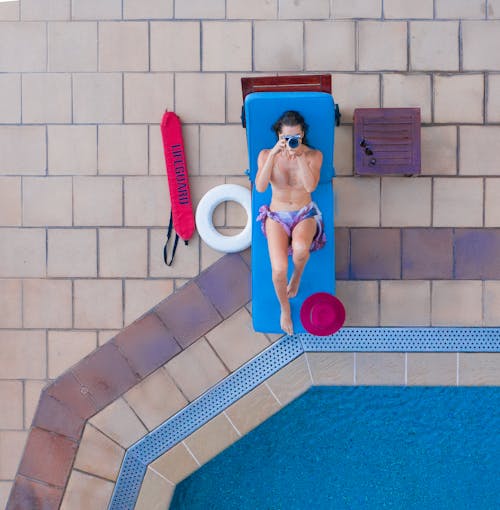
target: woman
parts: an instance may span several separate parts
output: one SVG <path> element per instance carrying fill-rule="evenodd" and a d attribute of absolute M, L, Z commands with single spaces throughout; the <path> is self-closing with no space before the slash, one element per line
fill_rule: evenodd
<path fill-rule="evenodd" d="M 272 127 L 279 139 L 273 148 L 262 150 L 258 157 L 258 169 L 255 181 L 257 191 L 264 192 L 270 182 L 272 189 L 272 198 L 271 203 L 260 208 L 257 220 L 262 222 L 262 229 L 267 238 L 274 286 L 281 310 L 280 325 L 285 333 L 293 335 L 293 326 L 289 299 L 297 295 L 301 278 L 310 252 L 320 248 L 326 243 L 321 213 L 311 198 L 311 194 L 316 188 L 319 181 L 322 161 L 322 153 L 309 147 L 306 142 L 307 125 L 301 114 L 295 111 L 284 112 Z M 288 261 L 288 254 L 292 254 L 294 269 L 291 279 L 287 283 Z"/>

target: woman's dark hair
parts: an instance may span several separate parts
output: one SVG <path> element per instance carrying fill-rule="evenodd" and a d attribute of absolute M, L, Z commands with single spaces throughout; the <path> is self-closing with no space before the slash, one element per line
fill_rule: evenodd
<path fill-rule="evenodd" d="M 308 126 L 303 117 L 300 113 L 296 111 L 291 110 L 283 113 L 275 123 L 273 124 L 272 129 L 276 134 L 279 138 L 279 134 L 283 126 L 294 126 L 299 125 L 303 131 L 304 135 L 302 139 L 302 143 L 307 145 L 306 137 Z"/>

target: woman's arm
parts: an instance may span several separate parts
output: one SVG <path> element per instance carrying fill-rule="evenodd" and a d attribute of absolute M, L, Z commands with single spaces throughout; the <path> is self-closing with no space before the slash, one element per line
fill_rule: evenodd
<path fill-rule="evenodd" d="M 258 158 L 258 169 L 255 180 L 255 184 L 257 191 L 264 192 L 267 188 L 271 178 L 272 170 L 274 166 L 274 160 L 277 154 L 285 147 L 286 141 L 280 139 L 272 149 L 265 149 L 260 152 Z"/>
<path fill-rule="evenodd" d="M 310 193 L 315 190 L 319 181 L 321 168 L 323 157 L 321 152 L 317 150 L 311 152 L 307 155 L 304 153 L 296 157 L 299 169 L 299 175 L 305 190 Z"/>

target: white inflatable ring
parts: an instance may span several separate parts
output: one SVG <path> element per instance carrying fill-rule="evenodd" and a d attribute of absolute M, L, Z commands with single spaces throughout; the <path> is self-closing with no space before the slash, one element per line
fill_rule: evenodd
<path fill-rule="evenodd" d="M 249 190 L 243 186 L 232 184 L 225 184 L 214 187 L 203 196 L 198 205 L 196 211 L 196 225 L 199 235 L 206 244 L 215 250 L 226 253 L 231 253 L 244 250 L 250 246 L 251 242 L 252 219 L 251 218 L 251 194 Z M 221 203 L 227 201 L 233 201 L 238 203 L 245 209 L 247 216 L 247 223 L 243 231 L 236 235 L 232 236 L 226 236 L 219 233 L 213 225 L 213 213 L 216 207 Z"/>

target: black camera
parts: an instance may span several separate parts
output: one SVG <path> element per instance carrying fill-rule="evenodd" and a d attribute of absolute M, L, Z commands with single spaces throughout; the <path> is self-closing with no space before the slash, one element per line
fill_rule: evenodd
<path fill-rule="evenodd" d="M 292 136 L 286 136 L 284 137 L 287 142 L 288 147 L 291 149 L 295 149 L 299 146 L 301 138 L 302 138 L 301 135 L 294 135 Z"/>

